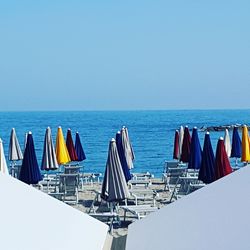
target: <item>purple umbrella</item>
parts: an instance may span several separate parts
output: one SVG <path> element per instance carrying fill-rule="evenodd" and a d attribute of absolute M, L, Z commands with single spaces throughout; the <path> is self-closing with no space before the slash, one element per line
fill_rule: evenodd
<path fill-rule="evenodd" d="M 184 130 L 184 134 L 182 148 L 182 152 L 180 160 L 185 163 L 188 163 L 189 161 L 190 154 L 191 138 L 188 127 L 187 125 Z"/>

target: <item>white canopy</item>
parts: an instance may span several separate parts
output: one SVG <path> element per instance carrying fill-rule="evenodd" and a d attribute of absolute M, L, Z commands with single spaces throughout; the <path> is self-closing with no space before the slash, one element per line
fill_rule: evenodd
<path fill-rule="evenodd" d="M 107 234 L 108 226 L 101 222 L 59 201 L 40 191 L 9 176 L 0 173 L 0 201 L 1 199 L 0 218 L 1 223 L 0 230 L 1 239 L 0 241 L 1 249 L 8 250 L 18 249 L 23 250 L 51 250 L 94 249 L 99 250 L 103 248 Z"/>
<path fill-rule="evenodd" d="M 149 250 L 153 249 L 162 250 L 168 249 L 175 250 L 209 250 L 213 249 L 228 250 L 233 250 L 237 249 L 246 250 L 250 249 L 249 233 L 250 231 L 250 201 L 249 197 L 250 183 L 250 168 L 247 166 L 195 192 L 190 194 L 150 215 L 144 219 L 131 224 L 128 230 L 128 235 L 126 249 Z"/>

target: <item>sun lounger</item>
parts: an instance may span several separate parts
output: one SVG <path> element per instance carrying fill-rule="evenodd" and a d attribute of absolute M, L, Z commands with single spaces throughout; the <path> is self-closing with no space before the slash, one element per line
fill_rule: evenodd
<path fill-rule="evenodd" d="M 158 195 L 156 191 L 149 189 L 133 189 L 130 191 L 131 197 L 127 200 L 131 200 L 131 198 L 135 201 L 135 205 L 138 205 L 138 201 L 143 201 L 143 202 L 147 201 L 151 201 L 153 204 L 154 207 L 156 203 L 156 197 L 158 197 Z"/>
<path fill-rule="evenodd" d="M 128 184 L 130 187 L 131 188 L 134 186 L 145 186 L 143 187 L 148 188 L 149 185 L 151 185 L 151 180 L 147 179 L 145 180 L 130 180 L 128 183 Z"/>
<path fill-rule="evenodd" d="M 146 205 L 133 205 L 129 206 L 120 206 L 119 208 L 123 210 L 124 210 L 124 221 L 126 220 L 126 216 L 127 212 L 128 212 L 134 215 L 136 219 L 140 219 L 144 217 L 148 214 L 150 213 L 158 210 L 158 208 L 154 206 Z"/>

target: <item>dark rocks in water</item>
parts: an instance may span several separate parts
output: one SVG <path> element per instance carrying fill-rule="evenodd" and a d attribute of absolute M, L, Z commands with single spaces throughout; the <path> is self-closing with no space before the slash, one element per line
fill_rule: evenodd
<path fill-rule="evenodd" d="M 203 131 L 225 131 L 225 129 L 232 130 L 233 130 L 234 127 L 239 127 L 237 128 L 242 129 L 243 125 L 241 124 L 232 124 L 234 125 L 229 125 L 213 126 L 208 126 L 210 127 L 203 126 L 198 130 Z M 246 126 L 249 128 L 250 128 L 250 126 Z"/>

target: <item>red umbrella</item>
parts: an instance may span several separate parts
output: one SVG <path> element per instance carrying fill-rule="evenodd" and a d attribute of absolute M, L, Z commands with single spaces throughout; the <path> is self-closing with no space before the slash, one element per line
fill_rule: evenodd
<path fill-rule="evenodd" d="M 77 153 L 76 152 L 73 141 L 71 131 L 69 128 L 67 131 L 66 144 L 69 154 L 71 161 L 78 161 Z"/>
<path fill-rule="evenodd" d="M 180 160 L 185 163 L 189 162 L 190 153 L 191 139 L 191 138 L 188 127 L 187 125 L 184 130 L 184 134 L 182 147 L 182 151 Z"/>
<path fill-rule="evenodd" d="M 225 176 L 226 175 L 230 174 L 232 171 L 232 170 L 225 148 L 224 141 L 222 137 L 218 140 L 216 152 L 215 163 L 215 176 L 216 180 Z"/>
<path fill-rule="evenodd" d="M 179 132 L 177 129 L 175 132 L 174 144 L 173 159 L 177 159 L 178 161 L 179 157 Z"/>

